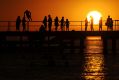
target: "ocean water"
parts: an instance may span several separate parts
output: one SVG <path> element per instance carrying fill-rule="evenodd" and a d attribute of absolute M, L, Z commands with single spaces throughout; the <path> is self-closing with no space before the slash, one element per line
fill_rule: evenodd
<path fill-rule="evenodd" d="M 84 72 L 82 74 L 83 76 L 82 77 L 86 80 L 104 80 L 105 78 L 105 71 L 104 70 L 105 66 L 104 68 L 105 63 L 104 62 L 103 47 L 103 43 L 100 36 L 96 37 L 87 37 L 85 43 L 85 47 L 86 45 L 84 52 L 85 59 L 83 60 L 85 60 L 84 63 L 83 68 L 84 66 Z"/>
<path fill-rule="evenodd" d="M 16 80 L 119 80 L 119 41 L 117 38 L 116 41 L 115 51 L 112 50 L 112 39 L 108 39 L 107 42 L 107 49 L 105 52 L 104 46 L 105 44 L 102 39 L 101 36 L 87 36 L 84 42 L 84 45 L 83 52 L 80 52 L 80 51 L 79 47 L 76 47 L 76 49 L 62 47 L 64 48 L 63 52 L 58 49 L 54 47 L 52 50 L 52 48 L 48 49 L 50 48 L 44 49 L 43 47 L 42 49 L 38 48 L 39 52 L 34 50 L 32 52 L 32 48 L 26 51 L 27 52 L 23 51 L 26 49 L 16 49 L 10 48 L 14 51 L 9 52 L 5 50 L 2 53 L 1 51 L 0 58 L 1 59 L 0 66 L 1 73 L 0 71 L 0 79 L 3 80 L 11 80 L 9 79 Z M 73 43 L 75 43 L 75 46 L 79 46 L 80 44 L 79 40 L 77 40 Z M 72 45 L 68 44 L 68 40 L 66 40 L 65 39 L 64 44 L 66 43 L 69 47 Z M 56 46 L 57 48 L 57 45 L 49 45 L 52 46 Z"/>
<path fill-rule="evenodd" d="M 84 60 L 83 69 L 82 76 L 83 78 L 81 79 L 86 80 L 119 80 L 118 74 L 119 72 L 119 62 L 118 64 L 119 58 L 118 60 L 119 54 L 118 54 L 119 52 L 119 42 L 118 38 L 116 41 L 115 50 L 114 52 L 112 48 L 113 43 L 112 45 L 112 41 L 111 39 L 107 40 L 107 51 L 104 50 L 104 44 L 103 40 L 100 36 L 96 36 L 92 37 L 88 36 L 85 41 L 85 46 L 86 46 L 84 50 Z"/>

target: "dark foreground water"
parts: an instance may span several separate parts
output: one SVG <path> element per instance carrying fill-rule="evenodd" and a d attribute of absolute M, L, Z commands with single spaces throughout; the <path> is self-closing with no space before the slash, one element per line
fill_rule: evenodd
<path fill-rule="evenodd" d="M 14 50 L 14 52 L 10 52 L 6 53 L 2 52 L 0 55 L 0 80 L 119 80 L 119 50 L 119 42 L 118 40 L 116 45 L 117 47 L 115 53 L 112 51 L 112 47 L 111 40 L 108 40 L 108 46 L 107 51 L 103 51 L 104 49 L 103 45 L 104 45 L 103 41 L 100 36 L 94 36 L 96 37 L 87 36 L 85 40 L 85 47 L 83 52 L 82 53 L 78 53 L 80 52 L 78 48 L 76 49 L 70 50 L 72 49 L 64 49 L 64 53 L 63 51 L 62 53 L 54 49 L 53 50 L 49 49 L 40 49 L 39 48 L 40 52 L 37 52 L 29 50 L 29 52 L 25 52 L 21 50 L 20 51 Z M 76 44 L 77 46 L 78 42 L 75 42 Z"/>
<path fill-rule="evenodd" d="M 104 49 L 104 43 L 100 36 L 97 36 L 93 37 L 87 37 L 85 41 L 85 46 L 86 46 L 84 51 L 84 55 L 85 59 L 84 60 L 83 69 L 82 76 L 84 80 L 119 80 L 119 62 L 118 64 L 119 59 L 118 56 L 119 58 L 118 54 L 119 46 L 118 48 L 119 43 L 118 45 L 118 39 L 116 42 L 116 47 L 114 47 L 115 49 L 115 51 L 112 50 L 112 41 L 111 39 L 107 40 L 107 51 L 103 51 Z"/>

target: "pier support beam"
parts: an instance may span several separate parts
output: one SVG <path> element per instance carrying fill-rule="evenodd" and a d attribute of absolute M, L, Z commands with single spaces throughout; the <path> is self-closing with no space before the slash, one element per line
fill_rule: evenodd
<path fill-rule="evenodd" d="M 116 38 L 112 39 L 112 50 L 113 54 L 116 53 L 116 39 L 114 39 Z"/>
<path fill-rule="evenodd" d="M 85 48 L 84 44 L 85 38 L 81 38 L 80 41 L 80 53 L 84 52 L 84 46 Z"/>
<path fill-rule="evenodd" d="M 103 52 L 105 55 L 108 51 L 107 52 L 108 48 L 107 50 L 108 46 L 107 47 L 108 43 L 107 45 L 108 41 L 107 39 L 103 37 L 102 40 L 103 38 Z"/>

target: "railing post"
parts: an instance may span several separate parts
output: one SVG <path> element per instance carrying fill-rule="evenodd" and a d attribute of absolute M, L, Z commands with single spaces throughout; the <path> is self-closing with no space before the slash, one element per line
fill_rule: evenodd
<path fill-rule="evenodd" d="M 10 21 L 8 21 L 8 31 L 10 31 Z"/>
<path fill-rule="evenodd" d="M 27 21 L 27 31 L 29 31 L 29 21 Z"/>
<path fill-rule="evenodd" d="M 82 30 L 82 20 L 81 22 L 81 32 Z"/>
<path fill-rule="evenodd" d="M 119 21 L 118 19 L 116 25 L 117 23 L 116 27 L 118 31 Z"/>
<path fill-rule="evenodd" d="M 115 20 L 115 32 L 116 30 L 116 21 L 118 20 Z"/>

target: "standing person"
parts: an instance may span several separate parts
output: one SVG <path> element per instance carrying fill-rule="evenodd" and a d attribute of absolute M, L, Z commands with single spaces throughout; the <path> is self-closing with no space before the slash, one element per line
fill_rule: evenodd
<path fill-rule="evenodd" d="M 65 20 L 64 22 L 64 18 L 63 16 L 60 22 L 61 22 L 61 30 L 63 31 L 64 30 L 64 26 Z"/>
<path fill-rule="evenodd" d="M 23 31 L 27 30 L 26 29 L 26 22 L 25 15 L 22 20 Z"/>
<path fill-rule="evenodd" d="M 16 30 L 19 31 L 20 29 L 20 27 L 21 19 L 19 15 L 16 20 Z"/>
<path fill-rule="evenodd" d="M 55 24 L 54 22 L 55 26 L 55 31 L 57 31 L 59 24 L 59 20 L 57 16 L 56 17 L 54 20 Z"/>
<path fill-rule="evenodd" d="M 85 31 L 87 31 L 88 23 L 88 19 L 86 17 L 85 22 Z"/>
<path fill-rule="evenodd" d="M 90 16 L 91 20 L 91 31 L 94 31 L 93 24 L 93 18 L 94 17 Z"/>
<path fill-rule="evenodd" d="M 51 15 L 48 15 L 48 27 L 50 32 L 51 32 L 52 22 L 52 20 Z"/>
<path fill-rule="evenodd" d="M 69 31 L 69 25 L 70 23 L 68 19 L 66 19 L 66 31 Z"/>
<path fill-rule="evenodd" d="M 106 22 L 107 23 L 105 23 L 107 27 L 107 31 L 109 29 L 113 30 L 113 22 L 112 17 L 111 19 L 109 15 Z"/>
<path fill-rule="evenodd" d="M 24 13 L 24 17 L 25 15 L 29 21 L 32 21 L 31 14 L 32 13 L 28 10 L 27 9 Z"/>
<path fill-rule="evenodd" d="M 43 22 L 43 24 L 45 28 L 46 31 L 47 27 L 47 16 L 45 16 Z"/>
<path fill-rule="evenodd" d="M 102 17 L 100 17 L 99 24 L 99 31 L 102 31 Z"/>
<path fill-rule="evenodd" d="M 110 16 L 108 16 L 108 17 L 105 24 L 107 27 L 107 32 L 110 27 Z"/>
<path fill-rule="evenodd" d="M 110 20 L 110 29 L 113 30 L 113 21 L 111 17 Z"/>

